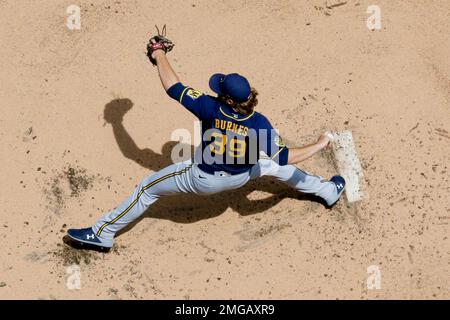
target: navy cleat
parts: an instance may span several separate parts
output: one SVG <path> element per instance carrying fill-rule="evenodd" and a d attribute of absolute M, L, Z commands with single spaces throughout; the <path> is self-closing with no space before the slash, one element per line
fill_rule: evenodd
<path fill-rule="evenodd" d="M 68 237 L 77 242 L 82 244 L 86 244 L 97 247 L 107 249 L 111 248 L 113 245 L 113 239 L 107 239 L 101 238 L 96 236 L 92 228 L 85 228 L 83 229 L 69 229 L 67 232 Z"/>
<path fill-rule="evenodd" d="M 346 183 L 344 178 L 342 176 L 336 175 L 337 176 L 333 176 L 330 180 L 330 182 L 334 183 L 336 187 L 336 195 L 332 198 L 334 199 L 329 199 L 327 202 L 328 206 L 333 206 L 340 198 L 345 188 Z"/>

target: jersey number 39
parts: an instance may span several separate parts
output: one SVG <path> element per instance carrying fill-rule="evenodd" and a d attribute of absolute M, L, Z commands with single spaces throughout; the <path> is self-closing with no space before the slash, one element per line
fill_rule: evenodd
<path fill-rule="evenodd" d="M 245 157 L 246 149 L 246 143 L 244 140 L 240 140 L 235 137 L 228 142 L 227 135 L 216 132 L 212 133 L 212 137 L 214 137 L 214 141 L 210 145 L 210 150 L 216 154 L 221 155 L 227 152 L 227 155 L 231 157 L 238 158 Z"/>

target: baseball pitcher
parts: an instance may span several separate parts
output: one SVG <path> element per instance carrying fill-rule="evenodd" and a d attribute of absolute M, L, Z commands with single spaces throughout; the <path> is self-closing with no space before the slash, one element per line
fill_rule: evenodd
<path fill-rule="evenodd" d="M 164 27 L 163 33 L 151 38 L 147 46 L 147 54 L 150 60 L 157 68 L 162 85 L 169 96 L 177 101 L 200 120 L 202 124 L 202 143 L 191 160 L 173 164 L 145 178 L 128 198 L 115 209 L 102 216 L 92 227 L 80 229 L 68 229 L 68 236 L 78 244 L 87 244 L 106 250 L 112 247 L 116 233 L 138 218 L 155 202 L 161 197 L 185 193 L 192 193 L 206 195 L 242 187 L 250 180 L 266 175 L 272 176 L 301 192 L 313 194 L 323 199 L 330 206 L 334 205 L 339 199 L 345 188 L 345 180 L 339 175 L 334 176 L 328 181 L 319 176 L 311 175 L 299 169 L 294 165 L 310 157 L 328 145 L 332 139 L 328 133 L 322 134 L 316 143 L 298 148 L 288 148 L 282 141 L 280 137 L 267 118 L 254 110 L 258 102 L 258 92 L 251 86 L 246 78 L 236 73 L 226 75 L 218 73 L 211 76 L 208 85 L 218 96 L 207 95 L 181 83 L 165 55 L 175 46 L 165 35 Z"/>

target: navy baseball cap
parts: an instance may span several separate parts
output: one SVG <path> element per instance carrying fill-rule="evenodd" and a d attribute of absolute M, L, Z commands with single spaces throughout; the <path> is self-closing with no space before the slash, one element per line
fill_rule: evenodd
<path fill-rule="evenodd" d="M 227 75 L 218 73 L 211 76 L 209 81 L 209 85 L 212 90 L 216 93 L 223 96 L 228 96 L 237 102 L 244 102 L 248 100 L 250 96 L 251 92 L 251 88 L 248 80 L 244 77 L 236 73 L 229 74 Z"/>

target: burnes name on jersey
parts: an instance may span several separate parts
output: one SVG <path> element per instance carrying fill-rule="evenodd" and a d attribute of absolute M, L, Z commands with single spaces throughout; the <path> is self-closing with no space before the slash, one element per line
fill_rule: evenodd
<path fill-rule="evenodd" d="M 247 136 L 249 128 L 231 121 L 224 120 L 218 119 L 216 118 L 214 122 L 215 124 L 215 128 L 228 131 L 235 133 L 239 135 Z"/>

